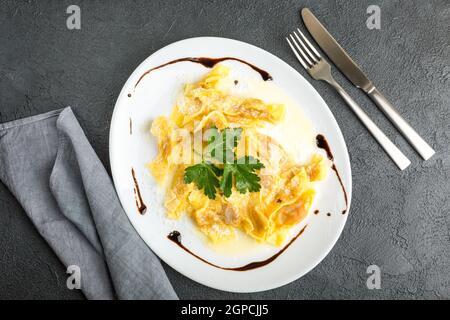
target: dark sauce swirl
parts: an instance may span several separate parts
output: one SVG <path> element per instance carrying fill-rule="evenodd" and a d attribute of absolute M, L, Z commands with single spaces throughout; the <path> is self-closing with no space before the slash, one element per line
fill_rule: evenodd
<path fill-rule="evenodd" d="M 273 80 L 272 76 L 266 71 L 250 63 L 238 58 L 230 57 L 215 58 L 199 57 L 185 57 L 187 58 L 182 58 L 171 61 L 150 69 L 145 72 L 138 80 L 135 85 L 135 89 L 143 78 L 153 71 L 160 69 L 169 65 L 181 62 L 191 62 L 200 64 L 207 68 L 212 68 L 218 63 L 228 60 L 238 61 L 239 62 L 247 65 L 255 71 L 259 73 L 261 77 L 264 81 Z"/>
<path fill-rule="evenodd" d="M 142 215 L 146 213 L 147 209 L 147 207 L 143 201 L 142 197 L 137 180 L 136 178 L 134 169 L 132 168 L 131 170 L 134 183 L 134 192 L 136 205 L 138 212 Z"/>
<path fill-rule="evenodd" d="M 299 236 L 303 233 L 307 226 L 306 224 L 280 251 L 266 259 L 261 261 L 252 262 L 243 266 L 239 267 L 222 267 L 214 264 L 208 261 L 194 253 L 182 244 L 181 235 L 178 231 L 174 231 L 169 234 L 167 238 L 176 244 L 185 251 L 198 259 L 203 262 L 214 267 L 224 270 L 233 271 L 246 271 L 262 267 L 272 262 L 284 252 Z"/>
<path fill-rule="evenodd" d="M 334 161 L 334 157 L 328 142 L 325 137 L 321 134 L 320 134 L 316 136 L 316 143 L 317 147 L 322 149 L 326 152 L 328 159 L 332 161 L 332 168 L 334 172 L 335 172 L 342 189 L 344 196 L 346 208 L 342 211 L 342 215 L 346 213 L 348 209 L 348 197 L 341 177 L 335 165 Z"/>

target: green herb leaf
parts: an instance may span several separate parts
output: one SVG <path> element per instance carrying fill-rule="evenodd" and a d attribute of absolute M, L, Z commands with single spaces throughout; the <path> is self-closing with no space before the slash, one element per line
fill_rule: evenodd
<path fill-rule="evenodd" d="M 216 128 L 212 128 L 207 131 L 208 137 L 208 145 L 204 154 L 204 158 L 208 158 L 224 165 L 222 170 L 210 162 L 203 162 L 186 168 L 184 176 L 185 183 L 189 183 L 194 182 L 198 189 L 203 191 L 210 199 L 215 199 L 216 195 L 216 187 L 221 189 L 226 198 L 231 196 L 233 184 L 234 183 L 238 192 L 242 193 L 251 192 L 257 192 L 261 189 L 260 181 L 260 177 L 254 172 L 265 167 L 259 160 L 250 156 L 245 156 L 236 160 L 235 150 L 241 137 L 242 132 L 242 128 L 227 128 L 221 131 Z M 221 180 L 218 179 L 222 176 Z"/>
<path fill-rule="evenodd" d="M 215 199 L 216 195 L 216 188 L 220 185 L 217 177 L 222 175 L 222 170 L 218 168 L 214 165 L 204 162 L 185 168 L 184 179 L 185 183 L 194 183 L 200 191 L 203 189 L 205 195 L 206 195 L 211 199 Z"/>
<path fill-rule="evenodd" d="M 206 156 L 211 158 L 217 161 L 221 164 L 229 163 L 233 163 L 235 159 L 235 155 L 234 150 L 237 146 L 238 143 L 241 138 L 242 128 L 227 128 L 221 131 L 216 128 L 212 128 L 208 130 L 208 145 L 205 151 Z"/>
<path fill-rule="evenodd" d="M 233 163 L 226 163 L 224 166 L 223 176 L 220 183 L 220 187 L 226 197 L 229 197 L 231 195 L 233 182 L 233 177 L 234 177 L 236 188 L 240 193 L 253 192 L 257 192 L 261 189 L 260 181 L 260 177 L 254 171 L 259 170 L 265 166 L 258 160 L 250 156 L 246 156 L 239 159 Z"/>
<path fill-rule="evenodd" d="M 220 182 L 220 188 L 223 192 L 225 196 L 226 197 L 227 197 L 231 196 L 232 190 L 233 180 L 233 176 L 234 168 L 232 164 L 228 164 L 224 166 L 223 176 Z"/>

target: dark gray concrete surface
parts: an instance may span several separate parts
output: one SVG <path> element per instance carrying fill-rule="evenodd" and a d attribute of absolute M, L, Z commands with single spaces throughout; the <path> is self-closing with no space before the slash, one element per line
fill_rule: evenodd
<path fill-rule="evenodd" d="M 233 38 L 253 44 L 275 54 L 299 70 L 313 85 L 328 103 L 342 130 L 348 145 L 353 173 L 353 200 L 351 213 L 340 240 L 323 262 L 303 278 L 278 289 L 254 294 L 235 294 L 218 291 L 199 285 L 166 266 L 166 270 L 180 298 L 249 298 L 253 299 L 342 298 L 374 299 L 389 298 L 450 298 L 450 46 L 450 4 L 449 0 L 423 1 L 389 1 L 385 0 L 343 1 L 106 1 L 0 1 L 0 123 L 71 105 L 98 155 L 109 171 L 108 140 L 110 120 L 114 105 L 122 86 L 135 67 L 155 50 L 180 39 L 205 35 Z M 301 24 L 299 8 L 309 6 L 405 117 L 438 152 L 431 160 L 424 163 L 369 100 L 336 72 L 336 77 L 382 128 L 412 160 L 412 164 L 405 172 L 400 172 L 331 88 L 323 83 L 315 82 L 301 69 L 283 39 L 286 34 Z M 84 297 L 80 292 L 67 290 L 65 268 L 38 234 L 16 201 L 4 185 L 0 184 L 0 299 L 79 299 Z M 66 25 L 66 7 L 75 3 L 81 7 L 81 30 L 67 30 Z M 371 3 L 381 7 L 381 30 L 369 30 L 366 26 L 366 9 Z M 381 290 L 366 289 L 366 269 L 372 263 L 381 267 Z"/>

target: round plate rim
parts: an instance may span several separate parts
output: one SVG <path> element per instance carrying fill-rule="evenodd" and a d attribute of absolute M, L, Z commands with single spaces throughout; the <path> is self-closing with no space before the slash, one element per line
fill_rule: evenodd
<path fill-rule="evenodd" d="M 162 51 L 167 50 L 174 46 L 179 45 L 184 42 L 195 41 L 203 41 L 214 40 L 231 41 L 241 45 L 253 47 L 254 49 L 262 51 L 269 55 L 275 60 L 283 64 L 300 79 L 309 90 L 313 92 L 322 103 L 326 106 L 325 110 L 328 114 L 331 121 L 335 124 L 338 134 L 337 138 L 343 146 L 345 157 L 343 164 L 348 175 L 348 185 L 346 189 L 348 198 L 347 212 L 335 238 L 331 241 L 326 249 L 321 252 L 313 263 L 307 268 L 281 281 L 274 281 L 272 285 L 268 285 L 262 288 L 245 290 L 236 289 L 232 289 L 211 283 L 206 283 L 199 277 L 186 275 L 181 268 L 168 261 L 166 261 L 160 257 L 150 243 L 147 242 L 141 235 L 131 219 L 125 209 L 123 209 L 135 231 L 144 242 L 157 256 L 173 269 L 190 279 L 198 283 L 214 289 L 228 292 L 241 293 L 251 293 L 265 291 L 281 287 L 299 279 L 314 269 L 330 252 L 336 244 L 342 233 L 347 221 L 350 211 L 352 195 L 352 176 L 349 153 L 346 143 L 339 125 L 329 107 L 317 90 L 296 70 L 286 62 L 272 53 L 254 45 L 242 41 L 229 38 L 219 37 L 205 36 L 203 37 L 193 37 L 180 40 L 167 45 L 154 52 L 140 63 L 131 74 L 123 86 L 115 104 L 111 119 L 109 138 L 109 156 L 112 179 L 115 186 L 118 181 L 115 174 L 115 161 L 113 157 L 113 136 L 117 114 L 117 109 L 120 99 L 127 95 L 126 89 L 134 78 L 136 74 L 141 74 L 141 70 L 148 60 Z M 117 188 L 115 188 L 122 207 L 124 206 Z"/>

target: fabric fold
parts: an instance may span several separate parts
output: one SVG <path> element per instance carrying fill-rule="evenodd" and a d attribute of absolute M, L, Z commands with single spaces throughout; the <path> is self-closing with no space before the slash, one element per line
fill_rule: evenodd
<path fill-rule="evenodd" d="M 38 230 L 66 266 L 75 265 L 80 266 L 81 276 L 81 289 L 88 299 L 178 299 L 158 259 L 135 231 L 125 214 L 121 206 L 110 178 L 84 134 L 72 111 L 69 107 L 62 110 L 53 111 L 45 114 L 0 125 L 0 178 L 16 197 Z"/>

